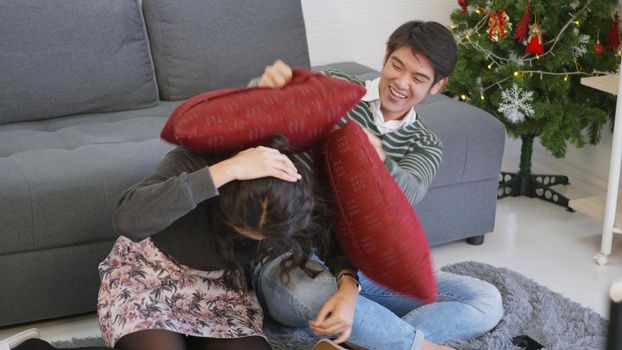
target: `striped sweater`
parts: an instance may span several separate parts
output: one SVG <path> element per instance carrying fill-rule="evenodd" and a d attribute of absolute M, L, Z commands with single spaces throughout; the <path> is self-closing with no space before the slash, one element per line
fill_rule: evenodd
<path fill-rule="evenodd" d="M 424 197 L 442 161 L 442 145 L 438 137 L 417 118 L 415 122 L 409 124 L 395 131 L 381 135 L 374 122 L 373 113 L 367 101 L 360 101 L 355 107 L 340 120 L 339 125 L 343 125 L 349 120 L 353 120 L 380 138 L 386 155 L 385 164 L 397 183 L 413 206 Z M 330 70 L 323 73 L 332 77 L 356 83 L 365 86 L 364 82 L 354 77 L 338 71 Z M 306 152 L 295 157 L 311 170 L 312 157 Z"/>

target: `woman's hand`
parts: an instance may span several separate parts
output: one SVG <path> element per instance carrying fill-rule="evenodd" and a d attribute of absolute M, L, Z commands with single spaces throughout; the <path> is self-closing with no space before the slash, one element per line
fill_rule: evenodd
<path fill-rule="evenodd" d="M 280 60 L 277 60 L 271 65 L 266 66 L 265 70 L 257 86 L 263 87 L 267 87 L 278 88 L 283 86 L 289 82 L 292 78 L 293 74 L 292 69 L 287 64 Z"/>
<path fill-rule="evenodd" d="M 289 158 L 275 149 L 262 146 L 245 150 L 228 159 L 215 164 L 209 167 L 214 183 L 217 188 L 232 180 L 248 180 L 271 176 L 285 181 L 294 182 L 298 181 L 301 177 L 297 169 Z"/>
<path fill-rule="evenodd" d="M 345 341 L 350 337 L 352 330 L 356 300 L 358 293 L 358 285 L 351 278 L 345 278 L 334 295 L 330 297 L 320 310 L 315 320 L 309 321 L 309 328 L 317 335 L 323 335 L 327 336 L 340 335 L 334 342 L 341 343 Z"/>

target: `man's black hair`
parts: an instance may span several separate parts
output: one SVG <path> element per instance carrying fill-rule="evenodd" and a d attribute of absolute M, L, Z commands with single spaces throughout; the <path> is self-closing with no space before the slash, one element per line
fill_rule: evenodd
<path fill-rule="evenodd" d="M 394 31 L 390 36 L 387 43 L 387 55 L 385 58 L 385 63 L 392 53 L 401 48 L 405 47 L 409 47 L 414 55 L 424 55 L 431 63 L 434 70 L 434 78 L 433 85 L 440 80 L 450 75 L 454 67 L 457 57 L 457 46 L 453 35 L 451 31 L 440 23 L 431 21 L 426 22 L 422 21 L 410 21 L 403 24 Z"/>

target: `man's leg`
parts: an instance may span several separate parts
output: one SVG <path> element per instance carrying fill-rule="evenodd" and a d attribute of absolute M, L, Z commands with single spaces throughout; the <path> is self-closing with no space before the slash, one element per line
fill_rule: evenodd
<path fill-rule="evenodd" d="M 324 266 L 321 262 L 313 260 L 308 266 L 312 269 L 322 271 L 315 276 L 309 276 L 299 267 L 290 272 L 289 283 L 282 282 L 280 276 L 279 258 L 255 269 L 253 275 L 253 284 L 259 301 L 263 308 L 265 313 L 270 315 L 273 319 L 282 324 L 295 327 L 308 327 L 308 321 L 314 319 L 322 306 L 336 291 L 336 282 L 334 277 Z M 384 307 L 364 297 L 359 296 L 356 303 L 354 321 L 351 337 L 348 341 L 370 349 L 418 350 L 423 348 L 424 335 Z"/>
<path fill-rule="evenodd" d="M 425 304 L 412 298 L 401 295 L 378 285 L 361 274 L 362 296 L 372 300 L 384 306 L 403 319 L 407 323 L 420 330 L 426 335 L 426 339 L 436 343 L 445 343 L 451 340 L 466 340 L 484 333 L 494 328 L 503 316 L 503 312 L 501 296 L 496 287 L 484 281 L 467 276 L 438 271 L 436 275 L 437 281 L 437 301 L 430 304 Z"/>

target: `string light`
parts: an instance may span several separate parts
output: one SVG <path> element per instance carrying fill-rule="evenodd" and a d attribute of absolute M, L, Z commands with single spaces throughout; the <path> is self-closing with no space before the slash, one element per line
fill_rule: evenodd
<path fill-rule="evenodd" d="M 589 73 L 580 71 L 551 72 L 538 70 L 526 70 L 524 71 L 516 71 L 511 75 L 503 78 L 492 83 L 485 87 L 480 89 L 482 95 L 489 89 L 495 86 L 502 87 L 502 83 L 513 77 L 522 79 L 528 73 L 530 78 L 535 74 L 540 74 L 540 80 L 543 80 L 543 75 L 558 76 L 564 76 L 563 80 L 568 81 L 570 75 L 603 75 L 610 74 L 610 72 L 606 72 L 595 70 Z"/>
<path fill-rule="evenodd" d="M 471 46 L 485 55 L 486 59 L 492 61 L 485 66 L 490 70 L 496 66 L 502 66 L 506 63 L 517 62 L 516 56 L 508 58 L 499 56 L 492 51 L 480 45 L 477 40 L 471 40 L 471 35 L 477 34 L 478 38 L 482 36 L 480 32 L 486 24 L 486 17 L 482 17 L 473 28 L 468 28 L 463 33 L 461 39 L 467 39 L 468 43 L 467 45 Z M 510 79 L 514 78 L 518 78 L 522 79 L 526 73 L 529 73 L 529 78 L 533 77 L 534 73 L 540 75 L 540 80 L 543 80 L 543 75 L 558 76 L 563 76 L 564 81 L 568 81 L 569 75 L 603 75 L 611 73 L 607 72 L 594 71 L 590 73 L 586 72 L 582 72 L 580 67 L 575 63 L 576 72 L 552 72 L 537 70 L 519 70 L 515 71 L 510 75 L 491 83 L 485 87 L 480 87 L 480 99 L 485 101 L 485 91 L 496 86 L 502 88 L 501 84 Z M 530 58 L 526 57 L 519 58 L 519 63 L 532 65 L 533 60 L 540 60 L 542 56 L 554 55 L 553 50 L 560 40 L 563 33 L 573 24 L 579 27 L 582 23 L 576 18 L 579 14 L 589 10 L 587 4 L 570 18 L 556 36 L 546 44 L 551 44 L 547 51 L 543 55 L 536 54 Z M 469 97 L 465 94 L 461 94 L 459 99 L 466 101 Z M 616 53 L 618 57 L 622 56 L 622 46 Z M 478 14 L 482 14 L 479 8 L 474 11 Z M 463 41 L 459 39 L 459 44 Z"/>
<path fill-rule="evenodd" d="M 458 41 L 459 45 L 464 38 L 477 50 L 487 55 L 492 56 L 501 63 L 510 62 L 515 59 L 502 57 L 495 54 L 490 50 L 481 46 L 478 42 L 471 40 L 470 36 L 475 33 L 477 33 L 479 38 L 482 35 L 478 32 L 487 24 L 486 17 L 486 11 L 483 11 L 484 16 L 478 22 L 473 29 L 467 31 Z M 591 10 L 588 7 L 590 1 L 574 14 L 571 14 L 571 18 L 566 23 L 555 37 L 546 44 L 552 43 L 547 50 L 542 56 L 550 55 L 554 55 L 553 50 L 560 40 L 562 35 L 570 25 L 574 24 L 578 27 L 582 23 L 576 18 L 581 14 Z M 526 62 L 530 62 L 535 59 L 540 59 L 540 55 L 535 55 L 535 57 L 523 59 Z M 479 8 L 474 11 L 478 14 L 482 14 Z M 618 57 L 622 56 L 622 52 L 618 51 Z"/>

